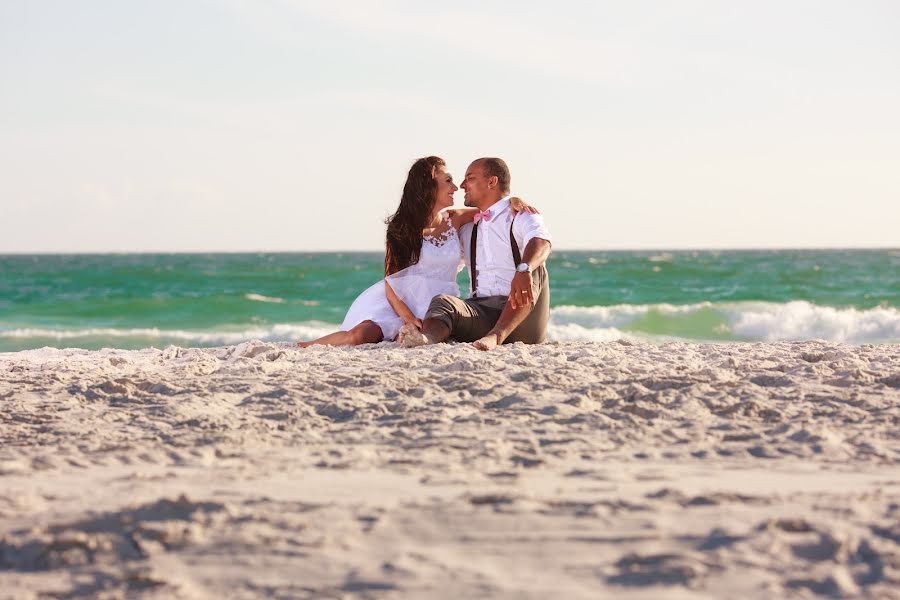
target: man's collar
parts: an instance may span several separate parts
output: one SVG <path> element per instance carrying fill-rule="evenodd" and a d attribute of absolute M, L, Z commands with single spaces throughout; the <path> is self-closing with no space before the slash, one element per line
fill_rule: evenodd
<path fill-rule="evenodd" d="M 510 195 L 507 195 L 496 202 L 488 208 L 493 218 L 504 211 L 509 207 L 510 203 Z"/>

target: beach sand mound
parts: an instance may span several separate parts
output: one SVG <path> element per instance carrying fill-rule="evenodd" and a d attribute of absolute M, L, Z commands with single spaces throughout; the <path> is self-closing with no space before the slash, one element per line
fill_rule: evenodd
<path fill-rule="evenodd" d="M 852 346 L 819 342 L 760 344 L 640 344 L 622 340 L 608 343 L 513 344 L 485 354 L 461 343 L 409 349 L 390 343 L 355 348 L 299 347 L 254 341 L 223 348 L 82 351 L 45 349 L 0 355 L 0 598 L 471 598 L 657 598 L 900 597 L 900 345 Z"/>

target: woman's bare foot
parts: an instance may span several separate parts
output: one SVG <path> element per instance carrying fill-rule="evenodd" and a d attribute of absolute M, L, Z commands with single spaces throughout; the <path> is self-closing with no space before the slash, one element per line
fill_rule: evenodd
<path fill-rule="evenodd" d="M 407 348 L 416 347 L 430 343 L 428 339 L 414 324 L 404 324 L 401 328 L 397 339 L 398 343 Z"/>

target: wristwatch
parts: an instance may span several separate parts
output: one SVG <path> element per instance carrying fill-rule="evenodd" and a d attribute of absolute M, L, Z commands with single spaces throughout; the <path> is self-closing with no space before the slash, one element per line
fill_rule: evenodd
<path fill-rule="evenodd" d="M 526 262 L 522 262 L 517 265 L 516 271 L 521 273 L 524 272 L 529 272 L 530 274 L 531 270 L 530 265 Z"/>

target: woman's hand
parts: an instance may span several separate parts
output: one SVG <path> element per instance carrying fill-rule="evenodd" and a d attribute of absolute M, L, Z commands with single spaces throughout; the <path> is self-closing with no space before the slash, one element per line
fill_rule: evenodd
<path fill-rule="evenodd" d="M 510 206 L 514 214 L 522 212 L 526 212 L 532 214 L 539 214 L 538 209 L 524 202 L 521 198 L 517 197 L 510 197 Z"/>

